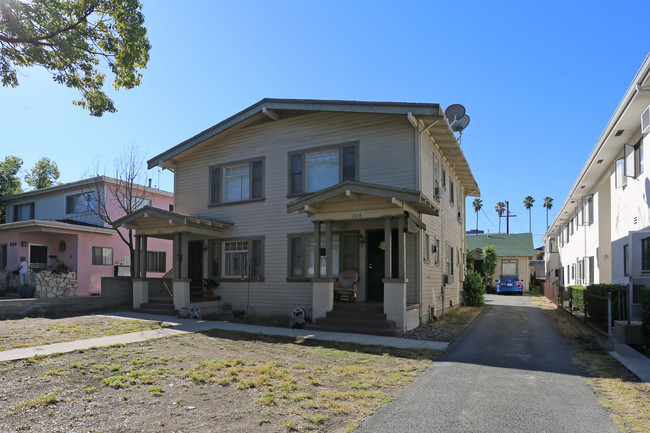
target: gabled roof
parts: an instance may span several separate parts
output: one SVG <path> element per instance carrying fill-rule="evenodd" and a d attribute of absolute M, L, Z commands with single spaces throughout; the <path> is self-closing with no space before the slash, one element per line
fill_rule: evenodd
<path fill-rule="evenodd" d="M 533 242 L 533 238 L 531 233 L 510 234 L 502 234 L 497 234 L 466 236 L 466 242 L 467 248 L 471 251 L 477 250 L 482 250 L 485 246 L 494 245 L 498 257 L 533 257 L 535 253 Z"/>
<path fill-rule="evenodd" d="M 171 239 L 176 232 L 184 232 L 206 236 L 218 236 L 224 228 L 230 228 L 234 224 L 209 219 L 186 215 L 149 206 L 144 207 L 115 221 L 112 227 L 117 228 L 122 227 L 130 229 L 135 229 L 137 234 L 143 234 L 155 237 L 166 238 Z"/>
<path fill-rule="evenodd" d="M 288 99 L 277 99 L 265 98 L 253 105 L 154 157 L 148 161 L 148 169 L 158 166 L 174 170 L 174 159 L 184 152 L 209 139 L 236 127 L 251 126 L 296 117 L 302 115 L 320 112 L 361 113 L 395 115 L 403 115 L 414 126 L 426 131 L 431 135 L 445 157 L 455 168 L 455 173 L 470 195 L 480 196 L 480 191 L 458 142 L 439 104 L 423 103 L 377 102 L 328 100 Z"/>
<path fill-rule="evenodd" d="M 406 202 L 407 205 L 417 211 L 426 214 L 439 215 L 439 210 L 417 191 L 406 189 L 374 184 L 354 181 L 346 181 L 341 183 L 296 199 L 287 204 L 287 213 L 303 210 L 307 206 L 312 206 L 326 201 L 332 198 L 345 195 L 349 196 L 362 195 L 385 198 L 389 202 L 396 204 L 400 201 Z"/>

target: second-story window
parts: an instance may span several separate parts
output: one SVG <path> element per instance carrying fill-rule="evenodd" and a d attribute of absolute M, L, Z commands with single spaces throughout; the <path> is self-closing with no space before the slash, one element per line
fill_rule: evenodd
<path fill-rule="evenodd" d="M 263 159 L 247 161 L 217 166 L 210 167 L 210 204 L 216 204 L 258 199 L 263 199 Z"/>
<path fill-rule="evenodd" d="M 357 180 L 357 145 L 342 145 L 318 150 L 293 153 L 289 155 L 289 194 L 295 194 L 308 193 L 318 191 L 344 181 Z"/>
<path fill-rule="evenodd" d="M 93 209 L 94 205 L 94 195 L 91 193 L 81 193 L 77 194 L 66 196 L 66 214 L 84 213 L 89 211 Z"/>
<path fill-rule="evenodd" d="M 30 203 L 15 205 L 14 208 L 14 215 L 13 222 L 21 221 L 30 220 L 35 218 L 34 213 L 34 202 Z"/>

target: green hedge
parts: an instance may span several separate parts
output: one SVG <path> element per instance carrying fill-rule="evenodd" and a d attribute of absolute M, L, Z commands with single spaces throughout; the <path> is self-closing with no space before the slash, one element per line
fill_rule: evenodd
<path fill-rule="evenodd" d="M 642 287 L 641 290 L 642 317 L 642 330 L 645 336 L 650 337 L 650 287 Z"/>
<path fill-rule="evenodd" d="M 484 297 L 486 290 L 483 276 L 478 272 L 472 272 L 467 274 L 465 279 L 463 283 L 463 288 L 465 292 L 468 306 L 480 306 L 484 304 Z"/>
<path fill-rule="evenodd" d="M 583 293 L 587 286 L 568 286 L 568 291 L 573 303 L 573 306 L 579 310 L 585 312 L 584 299 L 584 293 Z"/>
<path fill-rule="evenodd" d="M 586 314 L 594 321 L 602 325 L 606 326 L 607 322 L 608 303 L 607 298 L 608 293 L 612 294 L 611 298 L 612 302 L 612 322 L 617 319 L 618 315 L 618 300 L 617 302 L 619 286 L 618 284 L 592 284 L 587 287 L 584 299 L 585 309 Z"/>

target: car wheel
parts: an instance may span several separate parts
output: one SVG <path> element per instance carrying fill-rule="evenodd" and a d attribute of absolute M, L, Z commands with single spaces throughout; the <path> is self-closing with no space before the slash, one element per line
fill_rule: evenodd
<path fill-rule="evenodd" d="M 519 295 L 522 296 L 523 295 L 523 291 L 518 292 Z"/>

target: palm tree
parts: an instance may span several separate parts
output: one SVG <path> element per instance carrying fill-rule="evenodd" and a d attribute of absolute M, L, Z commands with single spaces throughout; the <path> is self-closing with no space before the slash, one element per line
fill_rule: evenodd
<path fill-rule="evenodd" d="M 552 207 L 553 202 L 553 198 L 547 196 L 544 200 L 543 207 L 546 208 L 546 214 L 547 230 L 549 226 L 548 219 L 548 212 Z"/>
<path fill-rule="evenodd" d="M 528 196 L 524 199 L 523 203 L 525 207 L 529 212 L 529 232 L 533 233 L 532 232 L 532 213 L 531 209 L 535 200 L 532 196 Z"/>
<path fill-rule="evenodd" d="M 477 234 L 478 232 L 478 214 L 480 210 L 481 210 L 483 206 L 482 201 L 480 198 L 475 198 L 472 203 L 472 204 L 477 216 L 476 229 Z"/>
<path fill-rule="evenodd" d="M 502 216 L 505 211 L 506 206 L 505 203 L 501 202 L 498 202 L 495 207 L 496 212 L 498 213 L 499 219 L 499 232 L 500 234 L 500 230 L 501 218 Z"/>

